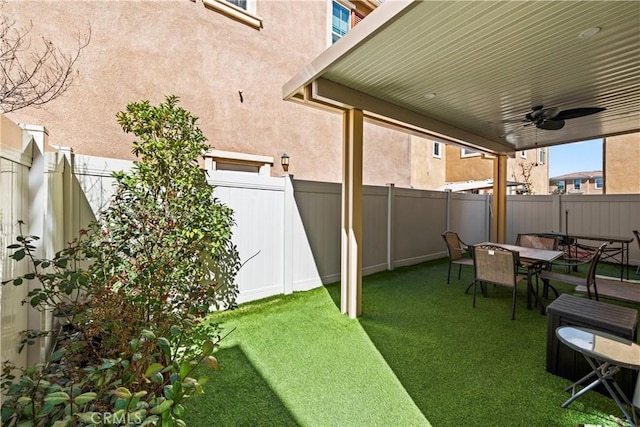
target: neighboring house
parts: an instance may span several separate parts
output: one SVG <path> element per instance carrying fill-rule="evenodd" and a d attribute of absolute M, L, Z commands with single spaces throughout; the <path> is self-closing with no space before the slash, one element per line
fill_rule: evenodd
<path fill-rule="evenodd" d="M 607 194 L 640 194 L 640 133 L 629 134 L 605 138 L 603 144 L 603 163 L 605 183 L 604 192 Z"/>
<path fill-rule="evenodd" d="M 604 179 L 602 171 L 588 171 L 586 172 L 576 172 L 549 178 L 549 184 L 550 192 L 556 194 L 604 194 Z"/>
<path fill-rule="evenodd" d="M 593 194 L 640 194 L 640 133 L 629 134 L 603 138 L 603 144 L 602 171 L 585 171 L 549 178 L 549 193 L 561 194 L 570 193 Z"/>
<path fill-rule="evenodd" d="M 513 158 L 508 158 L 507 162 L 508 180 L 513 182 L 508 187 L 508 194 L 546 194 L 547 190 L 548 170 L 548 148 L 543 148 L 518 151 Z M 446 156 L 445 169 L 445 183 L 464 183 L 470 181 L 480 181 L 492 179 L 494 163 L 492 156 L 484 156 L 473 150 L 450 146 L 446 146 L 446 150 L 442 153 Z M 477 192 L 489 192 L 492 190 L 479 188 Z"/>
<path fill-rule="evenodd" d="M 30 28 L 34 48 L 40 36 L 48 37 L 63 53 L 76 49 L 76 34 L 91 27 L 91 41 L 77 62 L 78 77 L 67 94 L 42 108 L 28 108 L 7 115 L 12 121 L 46 126 L 51 146 L 71 147 L 75 153 L 109 158 L 132 159 L 131 146 L 132 136 L 123 133 L 114 116 L 131 102 L 145 99 L 156 105 L 168 95 L 178 95 L 183 107 L 199 117 L 199 125 L 213 148 L 217 150 L 216 166 L 226 169 L 264 171 L 266 163 L 272 175 L 283 174 L 279 159 L 286 153 L 289 157 L 289 172 L 299 179 L 338 182 L 342 181 L 342 114 L 332 114 L 283 101 L 282 85 L 332 44 L 336 43 L 380 4 L 379 0 L 268 1 L 262 0 L 177 0 L 156 2 L 98 2 L 6 2 L 1 11 L 16 21 L 16 26 Z M 367 122 L 365 132 L 363 180 L 365 184 L 435 189 L 447 182 L 490 179 L 493 175 L 493 162 L 478 155 L 460 155 L 461 149 Z M 509 161 L 509 179 L 520 181 L 518 162 L 543 165 L 532 170 L 532 180 L 546 184 L 546 157 L 541 163 L 536 149 Z M 542 192 L 535 183 L 534 193 Z"/>

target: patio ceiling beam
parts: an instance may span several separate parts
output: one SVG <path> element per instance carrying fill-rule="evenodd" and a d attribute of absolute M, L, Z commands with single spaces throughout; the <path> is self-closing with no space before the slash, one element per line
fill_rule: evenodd
<path fill-rule="evenodd" d="M 443 142 L 494 154 L 515 152 L 515 147 L 506 141 L 498 142 L 484 138 L 446 123 L 415 112 L 392 103 L 321 77 L 312 82 L 310 89 L 306 91 L 306 102 L 318 102 L 325 106 L 330 105 L 340 109 L 356 108 L 364 111 L 367 118 L 386 124 L 390 124 L 400 128 L 411 129 L 425 136 L 439 140 Z"/>

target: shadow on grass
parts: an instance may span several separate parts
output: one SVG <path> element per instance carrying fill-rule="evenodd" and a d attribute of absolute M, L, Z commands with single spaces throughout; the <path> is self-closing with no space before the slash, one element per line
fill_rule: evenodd
<path fill-rule="evenodd" d="M 201 396 L 196 396 L 190 399 L 184 422 L 189 426 L 298 426 L 297 422 L 280 400 L 265 380 L 255 368 L 239 346 L 221 349 L 215 354 L 220 363 L 220 368 L 213 372 L 201 368 L 195 377 L 204 376 L 209 377 L 209 381 L 204 386 L 206 393 Z"/>
<path fill-rule="evenodd" d="M 562 391 L 570 382 L 546 372 L 546 347 L 547 319 L 538 309 L 526 310 L 525 284 L 518 291 L 516 320 L 511 320 L 511 289 L 490 287 L 487 299 L 478 295 L 477 307 L 472 309 L 472 295 L 463 293 L 472 278 L 472 269 L 463 269 L 460 281 L 452 275 L 451 284 L 446 284 L 448 262 L 444 259 L 376 274 L 363 278 L 363 313 L 359 320 L 363 328 L 418 407 L 434 426 L 504 426 L 508 425 L 547 426 L 572 426 L 585 423 L 616 426 L 614 417 L 622 415 L 614 402 L 597 393 L 587 393 L 566 409 L 559 407 L 569 396 Z M 336 306 L 340 307 L 340 283 L 325 286 Z M 557 284 L 559 293 L 572 293 L 572 287 Z"/>

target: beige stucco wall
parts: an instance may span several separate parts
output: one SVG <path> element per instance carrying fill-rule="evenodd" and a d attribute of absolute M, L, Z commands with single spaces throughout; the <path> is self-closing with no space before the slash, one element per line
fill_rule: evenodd
<path fill-rule="evenodd" d="M 256 14 L 263 19 L 263 28 L 258 30 L 205 7 L 201 1 L 176 0 L 172 1 L 114 1 L 8 2 L 2 12 L 11 14 L 18 24 L 33 22 L 32 44 L 37 45 L 41 36 L 49 37 L 65 52 L 74 49 L 76 34 L 91 26 L 91 42 L 77 62 L 79 75 L 71 89 L 62 97 L 40 109 L 30 108 L 8 114 L 13 121 L 46 126 L 52 145 L 72 147 L 76 153 L 108 157 L 131 159 L 131 136 L 123 133 L 114 116 L 130 102 L 145 99 L 156 105 L 168 95 L 179 95 L 182 106 L 199 117 L 199 125 L 215 149 L 271 156 L 277 160 L 271 174 L 282 174 L 278 160 L 285 151 L 290 157 L 290 171 L 296 178 L 336 182 L 341 180 L 342 116 L 282 100 L 282 86 L 327 47 L 329 3 L 325 0 L 295 1 L 258 1 Z M 410 186 L 409 135 L 367 124 L 365 131 L 364 164 L 364 180 L 366 184 L 381 185 L 392 182 L 399 186 Z"/>
<path fill-rule="evenodd" d="M 434 141 L 415 136 L 410 136 L 411 182 L 412 188 L 423 189 L 435 189 L 443 185 L 446 181 L 446 145 L 441 142 L 440 147 L 441 158 L 433 157 L 433 149 Z"/>
<path fill-rule="evenodd" d="M 617 194 L 640 193 L 640 133 L 629 134 L 606 138 L 604 144 L 604 157 L 603 162 L 604 166 L 605 190 L 606 194 Z"/>
<path fill-rule="evenodd" d="M 22 129 L 15 123 L 9 119 L 5 116 L 0 114 L 0 150 L 5 150 L 9 149 L 17 151 L 21 151 L 22 147 Z"/>
<path fill-rule="evenodd" d="M 548 156 L 548 149 L 545 148 L 538 149 L 526 150 L 526 158 L 522 158 L 519 152 L 517 152 L 514 159 L 508 159 L 508 179 L 512 179 L 519 182 L 523 182 L 522 168 L 519 164 L 524 164 L 530 171 L 531 181 L 533 185 L 533 194 L 548 194 L 548 188 L 549 167 Z M 539 150 L 545 150 L 544 163 L 540 163 Z M 529 166 L 533 164 L 533 168 Z"/>

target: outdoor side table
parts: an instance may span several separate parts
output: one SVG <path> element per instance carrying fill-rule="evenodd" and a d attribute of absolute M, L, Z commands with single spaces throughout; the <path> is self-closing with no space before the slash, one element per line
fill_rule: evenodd
<path fill-rule="evenodd" d="M 632 426 L 637 427 L 637 420 L 635 410 L 633 405 L 615 380 L 615 375 L 622 368 L 640 370 L 640 346 L 629 340 L 603 332 L 570 326 L 563 326 L 556 330 L 557 337 L 564 344 L 582 354 L 591 367 L 592 371 L 565 389 L 565 391 L 571 390 L 571 397 L 560 406 L 567 408 L 571 403 L 588 391 L 600 384 L 602 384 L 623 413 L 626 419 Z M 625 404 L 629 406 L 629 411 L 625 408 Z M 582 388 L 577 391 L 578 386 Z"/>
<path fill-rule="evenodd" d="M 638 310 L 613 304 L 588 299 L 567 294 L 561 294 L 558 298 L 549 304 L 547 308 L 548 319 L 546 353 L 546 368 L 547 372 L 575 381 L 591 371 L 590 367 L 579 353 L 560 343 L 556 335 L 556 328 L 563 326 L 572 326 L 597 330 L 624 338 L 633 341 L 637 339 Z M 626 394 L 630 396 L 633 392 L 637 375 L 637 371 L 625 369 L 617 375 L 616 380 Z M 601 386 L 595 390 L 605 394 L 606 390 Z"/>

